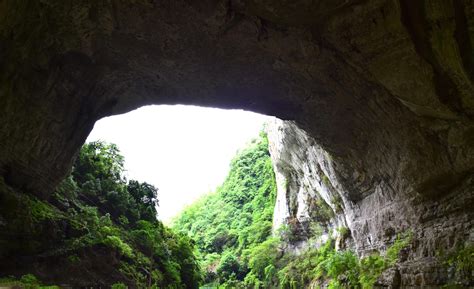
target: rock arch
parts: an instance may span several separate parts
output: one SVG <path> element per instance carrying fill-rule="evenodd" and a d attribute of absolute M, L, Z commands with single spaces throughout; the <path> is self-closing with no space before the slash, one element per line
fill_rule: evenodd
<path fill-rule="evenodd" d="M 107 115 L 124 112 L 146 104 L 168 104 L 175 103 L 247 109 L 293 120 L 330 153 L 341 169 L 341 177 L 356 202 L 368 193 L 360 188 L 384 178 L 398 190 L 418 191 L 431 195 L 438 188 L 448 188 L 472 171 L 474 164 L 472 115 L 474 106 L 472 79 L 472 4 L 467 2 L 425 1 L 414 4 L 409 1 L 298 1 L 294 3 L 283 1 L 78 1 L 5 1 L 1 3 L 1 40 L 2 83 L 0 105 L 1 131 L 0 171 L 10 185 L 45 195 L 67 172 L 73 157 L 97 119 Z"/>
<path fill-rule="evenodd" d="M 419 0 L 321 1 L 213 0 L 154 0 L 66 1 L 2 0 L 0 5 L 0 174 L 11 187 L 46 197 L 67 173 L 74 157 L 96 121 L 102 117 L 125 112 L 146 104 L 185 104 L 246 109 L 294 121 L 299 128 L 286 127 L 310 148 L 299 150 L 295 158 L 310 160 L 306 151 L 324 149 L 332 178 L 350 206 L 346 212 L 358 234 L 355 238 L 359 248 L 370 248 L 366 237 L 374 232 L 383 233 L 387 219 L 396 218 L 397 229 L 416 225 L 421 243 L 413 252 L 414 263 L 406 268 L 418 267 L 416 260 L 429 257 L 437 248 L 453 246 L 468 239 L 473 226 L 472 221 L 474 156 L 474 53 L 474 5 L 471 1 Z M 419 284 L 416 277 L 406 285 L 437 284 L 428 275 Z"/>

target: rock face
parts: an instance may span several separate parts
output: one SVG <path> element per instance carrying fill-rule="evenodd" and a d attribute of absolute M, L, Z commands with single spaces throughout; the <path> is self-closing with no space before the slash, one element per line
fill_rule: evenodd
<path fill-rule="evenodd" d="M 346 174 L 340 178 L 351 188 L 351 200 L 363 199 L 368 193 L 362 188 L 376 181 L 387 180 L 396 191 L 420 191 L 428 197 L 442 193 L 473 172 L 474 164 L 473 116 L 474 112 L 473 73 L 474 9 L 471 1 L 403 1 L 382 0 L 360 1 L 256 1 L 252 0 L 160 1 L 57 1 L 3 0 L 0 4 L 0 123 L 0 172 L 12 186 L 46 196 L 68 171 L 72 159 L 96 120 L 104 116 L 124 112 L 146 104 L 193 104 L 231 108 L 242 108 L 293 120 L 327 150 Z"/>
<path fill-rule="evenodd" d="M 292 235 L 296 235 L 296 239 L 304 242 L 312 235 L 310 224 L 314 223 L 322 225 L 327 232 L 342 227 L 348 227 L 345 215 L 343 213 L 344 204 L 341 194 L 333 186 L 328 176 L 332 168 L 330 155 L 314 142 L 312 138 L 294 124 L 276 119 L 267 125 L 267 130 L 269 142 L 269 147 L 277 183 L 277 198 L 274 211 L 273 224 L 274 231 L 283 225 L 294 226 Z"/>
<path fill-rule="evenodd" d="M 320 165 L 335 190 L 341 193 L 343 204 L 348 210 L 346 221 L 351 228 L 358 247 L 369 250 L 380 237 L 374 234 L 365 242 L 356 235 L 377 231 L 363 220 L 369 215 L 386 225 L 386 218 L 375 218 L 385 212 L 396 229 L 432 222 L 431 231 L 423 231 L 423 250 L 416 251 L 420 258 L 429 258 L 434 237 L 456 229 L 456 240 L 466 233 L 461 212 L 472 205 L 473 186 L 469 184 L 474 171 L 474 53 L 474 2 L 466 0 L 366 0 L 273 1 L 265 0 L 187 0 L 165 1 L 148 0 L 76 1 L 44 0 L 1 0 L 0 5 L 0 172 L 9 186 L 45 198 L 67 173 L 78 150 L 97 120 L 105 116 L 125 112 L 146 104 L 188 104 L 252 110 L 292 121 L 314 141 L 316 147 L 325 151 L 327 167 Z"/>
<path fill-rule="evenodd" d="M 351 234 L 344 237 L 343 245 L 348 246 L 360 255 L 367 255 L 375 251 L 384 251 L 396 238 L 398 234 L 410 231 L 413 235 L 411 245 L 402 257 L 398 266 L 381 279 L 382 285 L 395 286 L 393 276 L 400 275 L 400 286 L 441 286 L 454 279 L 447 266 L 442 265 L 443 258 L 439 252 L 452 250 L 461 245 L 472 244 L 474 240 L 474 213 L 472 209 L 473 199 L 472 188 L 474 181 L 472 177 L 467 178 L 446 194 L 435 199 L 427 199 L 422 195 L 405 191 L 395 191 L 387 181 L 381 181 L 370 184 L 366 188 L 367 196 L 357 201 L 351 200 L 351 189 L 339 181 L 337 164 L 333 162 L 331 154 L 321 148 L 312 138 L 293 123 L 276 120 L 267 127 L 269 144 L 277 181 L 278 190 L 274 216 L 274 228 L 284 225 L 290 226 L 299 238 L 290 242 L 297 249 L 306 246 L 311 233 L 310 223 L 321 224 L 326 232 L 340 238 L 341 227 L 349 228 Z M 466 285 L 473 285 L 471 276 L 464 276 L 456 281 Z"/>

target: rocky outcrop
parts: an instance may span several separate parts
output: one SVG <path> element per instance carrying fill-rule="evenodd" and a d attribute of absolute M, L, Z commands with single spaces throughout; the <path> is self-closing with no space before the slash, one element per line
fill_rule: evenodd
<path fill-rule="evenodd" d="M 297 249 L 308 246 L 308 240 L 311 236 L 310 224 L 320 224 L 328 234 L 340 239 L 345 226 L 350 230 L 342 244 L 363 256 L 377 251 L 382 252 L 393 243 L 397 236 L 411 231 L 413 237 L 410 245 L 401 258 L 401 262 L 381 280 L 382 284 L 393 286 L 393 276 L 400 274 L 400 286 L 441 286 L 453 281 L 465 285 L 473 285 L 471 275 L 454 276 L 453 269 L 443 263 L 444 257 L 442 252 L 454 251 L 460 247 L 474 245 L 474 213 L 472 209 L 474 202 L 472 191 L 474 184 L 474 178 L 468 177 L 442 196 L 430 199 L 417 192 L 395 190 L 385 179 L 367 185 L 365 197 L 356 201 L 352 200 L 350 189 L 340 181 L 337 166 L 333 161 L 330 153 L 322 149 L 312 138 L 293 123 L 275 119 L 267 128 L 269 140 L 269 145 L 276 175 L 278 190 L 274 216 L 274 228 L 285 225 L 295 229 L 293 233 L 300 237 L 290 241 L 290 245 Z"/>
<path fill-rule="evenodd" d="M 305 242 L 312 236 L 310 225 L 314 223 L 322 226 L 325 232 L 334 235 L 338 228 L 347 228 L 348 226 L 344 213 L 344 204 L 341 195 L 332 185 L 327 172 L 332 169 L 330 161 L 330 155 L 314 142 L 306 133 L 290 122 L 285 122 L 275 118 L 266 126 L 269 142 L 269 147 L 277 183 L 277 196 L 273 218 L 273 227 L 276 232 L 282 226 L 289 226 L 292 231 L 293 239 Z"/>

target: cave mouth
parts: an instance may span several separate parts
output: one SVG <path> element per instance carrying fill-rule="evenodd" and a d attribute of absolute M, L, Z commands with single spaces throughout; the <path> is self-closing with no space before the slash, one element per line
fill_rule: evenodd
<path fill-rule="evenodd" d="M 170 284 L 185 284 L 181 288 L 197 288 L 201 281 L 200 259 L 195 239 L 184 232 L 184 227 L 174 226 L 171 217 L 177 220 L 186 213 L 186 209 L 196 204 L 197 198 L 210 201 L 215 195 L 225 207 L 203 205 L 199 211 L 221 213 L 221 218 L 210 218 L 222 223 L 218 226 L 210 222 L 205 230 L 211 240 L 211 249 L 221 254 L 225 246 L 237 247 L 237 229 L 230 226 L 249 227 L 254 223 L 252 234 L 240 229 L 243 238 L 256 244 L 272 236 L 272 221 L 277 189 L 267 133 L 275 118 L 247 111 L 175 105 L 171 106 L 146 106 L 124 114 L 104 118 L 96 122 L 86 141 L 76 156 L 70 173 L 60 183 L 46 201 L 31 194 L 17 191 L 0 180 L 0 260 L 11 260 L 0 264 L 0 287 L 5 286 L 30 284 L 39 286 L 57 284 L 74 287 L 151 288 L 171 288 Z"/>
<path fill-rule="evenodd" d="M 159 189 L 159 203 L 158 218 L 166 223 L 175 215 L 202 195 L 214 191 L 224 180 L 229 170 L 229 165 L 236 152 L 257 137 L 264 127 L 273 117 L 242 110 L 234 110 L 184 105 L 152 105 L 142 107 L 127 113 L 104 118 L 96 122 L 94 128 L 89 135 L 86 142 L 101 141 L 117 145 L 125 160 L 126 178 L 150 183 Z"/>

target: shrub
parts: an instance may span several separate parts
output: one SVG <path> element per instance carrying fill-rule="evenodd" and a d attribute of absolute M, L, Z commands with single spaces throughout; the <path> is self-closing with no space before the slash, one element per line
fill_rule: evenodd
<path fill-rule="evenodd" d="M 20 280 L 20 282 L 25 283 L 23 284 L 38 285 L 39 283 L 39 282 L 37 278 L 32 274 L 26 274 L 28 275 L 23 275 Z"/>
<path fill-rule="evenodd" d="M 132 248 L 127 244 L 120 239 L 120 237 L 114 236 L 107 236 L 104 240 L 103 242 L 104 244 L 114 248 L 117 248 L 120 252 L 121 253 L 127 257 L 132 258 L 134 257 L 134 254 Z"/>
<path fill-rule="evenodd" d="M 474 244 L 468 244 L 457 248 L 450 253 L 445 256 L 443 262 L 445 266 L 449 267 L 454 269 L 456 282 L 463 282 L 469 280 L 471 280 L 474 273 Z M 460 284 L 447 284 L 447 286 L 454 286 Z"/>
<path fill-rule="evenodd" d="M 364 258 L 360 262 L 360 270 L 361 272 L 359 276 L 359 282 L 362 288 L 372 288 L 375 283 L 384 270 L 387 268 L 387 262 L 378 254 L 374 254 Z"/>
<path fill-rule="evenodd" d="M 111 288 L 112 289 L 126 289 L 129 287 L 122 283 L 116 283 L 112 285 Z"/>
<path fill-rule="evenodd" d="M 404 238 L 398 238 L 392 246 L 388 249 L 385 258 L 379 254 L 374 254 L 360 259 L 353 251 L 335 251 L 334 243 L 331 239 L 319 248 L 311 248 L 304 252 L 298 256 L 288 255 L 279 262 L 284 266 L 277 272 L 279 285 L 282 288 L 302 288 L 306 287 L 311 283 L 327 283 L 329 288 L 372 288 L 377 280 L 384 270 L 394 265 L 398 258 L 399 251 L 405 247 L 409 242 L 409 237 Z"/>
<path fill-rule="evenodd" d="M 218 276 L 220 280 L 224 281 L 230 278 L 231 275 L 237 276 L 240 272 L 240 264 L 236 256 L 230 252 L 225 252 L 222 256 L 218 266 L 216 270 Z"/>
<path fill-rule="evenodd" d="M 385 255 L 385 261 L 387 262 L 387 266 L 389 267 L 394 265 L 398 260 L 399 254 L 402 249 L 408 246 L 412 239 L 412 232 L 407 232 L 403 237 L 397 236 L 397 237 L 393 245 L 388 248 Z"/>

